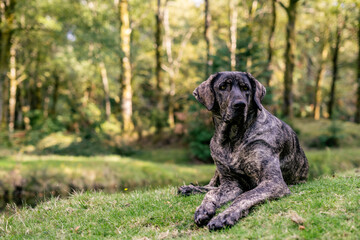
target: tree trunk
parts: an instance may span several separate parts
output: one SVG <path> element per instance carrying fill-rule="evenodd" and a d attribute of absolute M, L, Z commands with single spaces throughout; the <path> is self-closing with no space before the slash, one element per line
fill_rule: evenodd
<path fill-rule="evenodd" d="M 163 108 L 162 85 L 162 74 L 161 63 L 162 65 L 161 59 L 162 53 L 161 49 L 162 45 L 162 17 L 161 4 L 161 0 L 157 0 L 157 4 L 156 23 L 155 42 L 156 46 L 155 50 L 156 54 L 156 96 L 157 99 L 158 107 L 161 111 Z"/>
<path fill-rule="evenodd" d="M 119 5 L 120 11 L 120 16 L 121 26 L 120 33 L 121 45 L 121 49 L 123 53 L 121 62 L 122 64 L 121 68 L 122 80 L 122 103 L 121 110 L 122 108 L 123 130 L 126 132 L 132 131 L 134 127 L 132 120 L 132 95 L 131 78 L 132 78 L 130 58 L 130 48 L 131 50 L 130 42 L 130 38 L 131 32 L 128 8 L 128 0 L 121 0 Z"/>
<path fill-rule="evenodd" d="M 314 111 L 313 115 L 315 120 L 319 120 L 321 116 L 320 107 L 322 100 L 321 90 L 323 77 L 325 70 L 325 62 L 328 56 L 328 48 L 326 43 L 327 39 L 324 39 L 324 42 L 322 46 L 320 63 L 318 71 L 315 80 L 314 102 Z"/>
<path fill-rule="evenodd" d="M 0 33 L 0 39 L 1 43 L 0 48 L 0 127 L 6 127 L 7 119 L 7 108 L 8 104 L 7 99 L 8 85 L 6 82 L 7 74 L 9 70 L 9 61 L 11 45 L 11 41 L 14 29 L 13 28 L 16 0 L 10 0 L 6 1 L 0 1 L 0 26 L 1 24 Z"/>
<path fill-rule="evenodd" d="M 288 7 L 286 7 L 280 2 L 281 6 L 286 10 L 288 18 L 288 22 L 286 28 L 286 48 L 284 57 L 285 59 L 285 63 L 284 86 L 284 91 L 283 98 L 284 96 L 283 110 L 283 116 L 291 119 L 293 116 L 293 108 L 292 110 L 293 98 L 292 88 L 293 86 L 293 74 L 295 62 L 295 58 L 294 54 L 295 50 L 295 41 L 296 37 L 295 35 L 296 31 L 295 30 L 295 26 L 297 10 L 297 4 L 299 0 L 290 0 L 290 3 Z"/>
<path fill-rule="evenodd" d="M 14 131 L 15 120 L 16 100 L 17 83 L 16 62 L 16 44 L 12 44 L 10 51 L 10 71 L 8 75 L 9 77 L 10 86 L 9 105 L 9 121 L 8 125 L 9 135 L 11 137 Z"/>
<path fill-rule="evenodd" d="M 341 39 L 342 30 L 343 26 L 342 28 L 338 22 L 336 29 L 335 48 L 334 46 L 333 52 L 333 56 L 332 60 L 333 68 L 332 78 L 330 94 L 330 98 L 328 104 L 328 108 L 329 118 L 331 119 L 333 116 L 333 111 L 335 100 L 335 91 L 338 72 L 338 57 Z M 339 21 L 339 16 L 338 19 Z"/>
<path fill-rule="evenodd" d="M 204 27 L 205 25 L 204 31 L 204 35 L 206 43 L 206 64 L 205 75 L 205 79 L 209 77 L 212 72 L 213 61 L 211 55 L 212 55 L 211 40 L 211 30 L 210 32 L 211 16 L 210 11 L 209 0 L 205 0 L 205 22 Z"/>
<path fill-rule="evenodd" d="M 252 61 L 253 38 L 253 36 L 252 25 L 256 10 L 257 10 L 258 2 L 258 0 L 253 0 L 250 7 L 249 8 L 248 17 L 248 21 L 247 25 L 248 35 L 249 41 L 247 45 L 247 50 L 246 67 L 246 71 L 250 72 L 251 71 Z"/>
<path fill-rule="evenodd" d="M 54 88 L 52 96 L 52 105 L 50 111 L 50 113 L 51 117 L 55 118 L 56 116 L 56 109 L 58 98 L 59 92 L 59 88 L 60 78 L 58 74 L 56 73 L 54 73 Z"/>
<path fill-rule="evenodd" d="M 231 71 L 235 71 L 236 69 L 236 60 L 237 34 L 237 21 L 238 15 L 237 4 L 237 0 L 229 0 L 230 21 L 230 67 Z"/>
<path fill-rule="evenodd" d="M 266 70 L 267 68 L 266 83 L 269 88 L 272 75 L 273 68 L 272 70 L 271 63 L 273 54 L 274 42 L 274 31 L 275 33 L 277 15 L 276 10 L 276 1 L 278 0 L 272 0 L 271 3 L 272 3 L 271 8 L 272 18 L 271 22 L 269 35 L 268 42 L 268 48 L 267 65 Z"/>
<path fill-rule="evenodd" d="M 175 69 L 174 71 L 175 66 L 174 65 L 175 63 L 172 52 L 172 43 L 169 33 L 170 35 L 170 30 L 169 17 L 168 8 L 167 7 L 168 1 L 166 1 L 163 13 L 164 13 L 163 17 L 164 31 L 164 38 L 167 56 L 167 58 L 169 65 L 168 73 L 169 75 L 169 80 L 170 90 L 168 96 L 168 122 L 170 129 L 174 128 L 175 125 L 174 108 L 175 84 Z"/>
<path fill-rule="evenodd" d="M 104 89 L 105 99 L 105 107 L 106 119 L 109 120 L 110 118 L 111 112 L 111 108 L 109 92 L 109 86 L 107 72 L 105 65 L 103 62 L 99 62 L 101 63 L 99 64 L 102 81 Z"/>
<path fill-rule="evenodd" d="M 357 71 L 357 94 L 356 111 L 355 122 L 358 123 L 360 123 L 360 13 L 359 11 L 358 20 L 358 54 Z"/>

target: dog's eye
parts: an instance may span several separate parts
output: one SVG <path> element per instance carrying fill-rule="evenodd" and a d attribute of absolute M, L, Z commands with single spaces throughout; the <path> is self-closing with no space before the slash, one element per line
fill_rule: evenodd
<path fill-rule="evenodd" d="M 250 89 L 246 86 L 244 86 L 243 85 L 242 90 L 247 91 Z"/>
<path fill-rule="evenodd" d="M 219 86 L 219 89 L 223 91 L 224 90 L 226 90 L 226 84 L 223 84 Z"/>

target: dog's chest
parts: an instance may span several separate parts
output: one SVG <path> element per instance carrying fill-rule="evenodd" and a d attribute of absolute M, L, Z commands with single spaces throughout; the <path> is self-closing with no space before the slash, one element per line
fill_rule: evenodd
<path fill-rule="evenodd" d="M 233 149 L 229 146 L 224 146 L 216 144 L 213 140 L 210 145 L 211 154 L 217 167 L 217 169 L 222 176 L 224 176 L 236 179 L 241 182 L 243 186 L 250 189 L 257 185 L 259 178 L 260 166 L 257 161 L 252 161 L 246 154 L 243 146 L 241 145 Z"/>
<path fill-rule="evenodd" d="M 231 147 L 229 146 L 223 146 L 212 142 L 210 145 L 211 154 L 218 169 L 223 175 L 245 174 L 243 167 L 244 163 L 244 159 L 241 157 L 240 148 L 237 148 L 237 151 L 233 151 Z"/>

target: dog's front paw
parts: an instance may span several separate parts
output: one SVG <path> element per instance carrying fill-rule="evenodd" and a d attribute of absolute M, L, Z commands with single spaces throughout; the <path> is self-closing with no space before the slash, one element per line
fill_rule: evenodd
<path fill-rule="evenodd" d="M 188 196 L 192 194 L 193 192 L 194 186 L 190 185 L 186 185 L 184 186 L 178 187 L 178 194 L 181 195 Z"/>
<path fill-rule="evenodd" d="M 239 212 L 237 211 L 226 211 L 222 213 L 221 213 L 210 221 L 207 226 L 211 232 L 212 231 L 215 230 L 219 230 L 227 227 L 231 227 L 242 217 L 246 215 L 247 215 L 248 211 Z"/>
<path fill-rule="evenodd" d="M 205 226 L 211 219 L 214 216 L 216 212 L 214 208 L 204 207 L 205 206 L 202 206 L 198 207 L 196 211 L 195 210 L 194 220 L 197 225 L 197 226 L 202 227 L 200 226 Z"/>

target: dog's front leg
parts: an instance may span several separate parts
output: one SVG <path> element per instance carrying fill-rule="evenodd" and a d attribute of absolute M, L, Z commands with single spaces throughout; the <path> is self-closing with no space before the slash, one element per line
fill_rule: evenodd
<path fill-rule="evenodd" d="M 194 217 L 195 223 L 199 226 L 203 226 L 207 224 L 216 213 L 216 209 L 222 206 L 228 202 L 233 200 L 240 195 L 244 191 L 240 187 L 237 182 L 231 181 L 226 181 L 220 185 L 217 189 L 209 191 L 205 196 L 203 201 L 201 205 L 196 209 Z"/>
<path fill-rule="evenodd" d="M 249 191 L 245 192 L 236 198 L 229 208 L 228 208 L 210 221 L 207 226 L 208 226 L 209 230 L 216 230 L 232 226 L 241 218 L 246 216 L 249 212 L 250 208 L 265 201 L 282 197 L 291 193 L 286 184 L 281 177 L 274 180 L 266 180 L 262 182 L 255 188 Z"/>
<path fill-rule="evenodd" d="M 208 184 L 204 186 L 193 185 L 193 184 L 181 186 L 182 187 L 178 187 L 178 194 L 188 196 L 194 194 L 199 194 L 209 192 L 209 191 L 217 189 L 217 188 L 219 185 L 220 179 L 218 171 L 216 170 L 214 175 Z"/>

